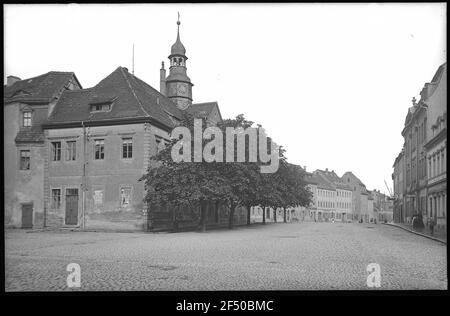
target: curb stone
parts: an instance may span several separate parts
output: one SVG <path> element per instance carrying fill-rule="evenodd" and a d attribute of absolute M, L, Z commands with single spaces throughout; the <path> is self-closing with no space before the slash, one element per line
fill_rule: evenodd
<path fill-rule="evenodd" d="M 437 241 L 442 243 L 447 244 L 447 243 L 445 240 L 435 237 L 425 234 L 415 231 L 399 225 L 388 223 L 383 223 L 381 224 L 386 225 L 403 229 L 404 230 L 420 236 Z"/>

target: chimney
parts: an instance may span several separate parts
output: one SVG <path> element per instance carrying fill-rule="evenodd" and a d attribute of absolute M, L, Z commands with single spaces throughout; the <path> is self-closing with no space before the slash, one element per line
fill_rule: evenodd
<path fill-rule="evenodd" d="M 307 169 L 307 166 L 305 164 L 304 166 L 304 170 L 306 173 Z"/>
<path fill-rule="evenodd" d="M 162 65 L 160 71 L 160 90 L 161 94 L 165 95 L 166 97 L 166 71 L 164 67 L 164 63 L 162 60 Z"/>
<path fill-rule="evenodd" d="M 327 167 L 325 171 L 328 172 L 328 168 Z"/>
<path fill-rule="evenodd" d="M 7 77 L 7 85 L 8 87 L 13 85 L 16 82 L 21 80 L 21 78 L 14 76 L 11 75 Z"/>

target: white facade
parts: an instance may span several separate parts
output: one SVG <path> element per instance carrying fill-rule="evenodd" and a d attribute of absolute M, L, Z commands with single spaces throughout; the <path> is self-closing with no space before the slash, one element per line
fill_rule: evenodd
<path fill-rule="evenodd" d="M 338 220 L 347 221 L 351 219 L 352 217 L 352 191 L 348 190 L 341 189 L 337 189 L 336 192 L 336 214 L 335 218 Z"/>

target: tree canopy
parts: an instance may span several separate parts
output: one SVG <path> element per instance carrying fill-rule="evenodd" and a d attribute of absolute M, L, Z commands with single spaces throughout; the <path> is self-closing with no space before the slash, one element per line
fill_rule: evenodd
<path fill-rule="evenodd" d="M 247 210 L 248 225 L 250 216 L 250 206 L 257 206 L 277 208 L 283 208 L 309 204 L 311 193 L 305 188 L 304 175 L 304 170 L 298 166 L 287 163 L 284 150 L 280 147 L 278 155 L 279 165 L 275 173 L 262 173 L 260 167 L 266 164 L 257 157 L 256 161 L 250 161 L 251 151 L 255 149 L 250 146 L 250 135 L 245 134 L 247 129 L 253 127 L 254 122 L 246 120 L 242 114 L 233 119 L 227 119 L 219 123 L 212 130 L 206 120 L 202 119 L 201 135 L 209 128 L 208 139 L 202 138 L 201 143 L 202 153 L 209 150 L 215 160 L 207 159 L 202 154 L 201 161 L 195 161 L 196 150 L 193 137 L 185 139 L 181 136 L 177 139 L 172 139 L 170 143 L 151 158 L 151 162 L 146 174 L 140 180 L 145 181 L 146 193 L 145 199 L 149 205 L 168 206 L 175 212 L 174 221 L 181 212 L 191 212 L 199 219 L 198 224 L 202 231 L 206 229 L 206 206 L 209 201 L 219 202 L 227 206 L 229 210 L 229 228 L 233 227 L 234 210 L 239 206 L 245 206 Z M 194 117 L 186 113 L 181 124 L 188 129 L 191 135 L 195 135 Z M 245 147 L 245 161 L 238 161 L 238 136 L 243 136 Z M 172 152 L 175 148 L 183 154 L 187 161 L 173 161 Z M 227 142 L 226 137 L 227 128 L 232 128 L 237 132 L 232 142 Z M 231 153 L 234 159 L 232 163 L 226 160 L 227 148 Z M 258 133 L 258 146 L 262 143 Z M 217 146 L 211 146 L 214 141 Z"/>

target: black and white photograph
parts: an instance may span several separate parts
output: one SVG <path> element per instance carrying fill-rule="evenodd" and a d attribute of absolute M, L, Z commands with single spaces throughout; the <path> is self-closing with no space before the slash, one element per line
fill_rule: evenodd
<path fill-rule="evenodd" d="M 447 3 L 226 3 L 82 4 L 3 4 L 4 98 L 3 114 L 4 204 L 4 290 L 7 294 L 103 292 L 184 293 L 258 292 L 271 293 L 370 292 L 447 292 L 447 32 Z M 281 306 L 267 295 L 267 299 L 220 301 L 181 298 L 166 311 L 273 311 Z"/>

